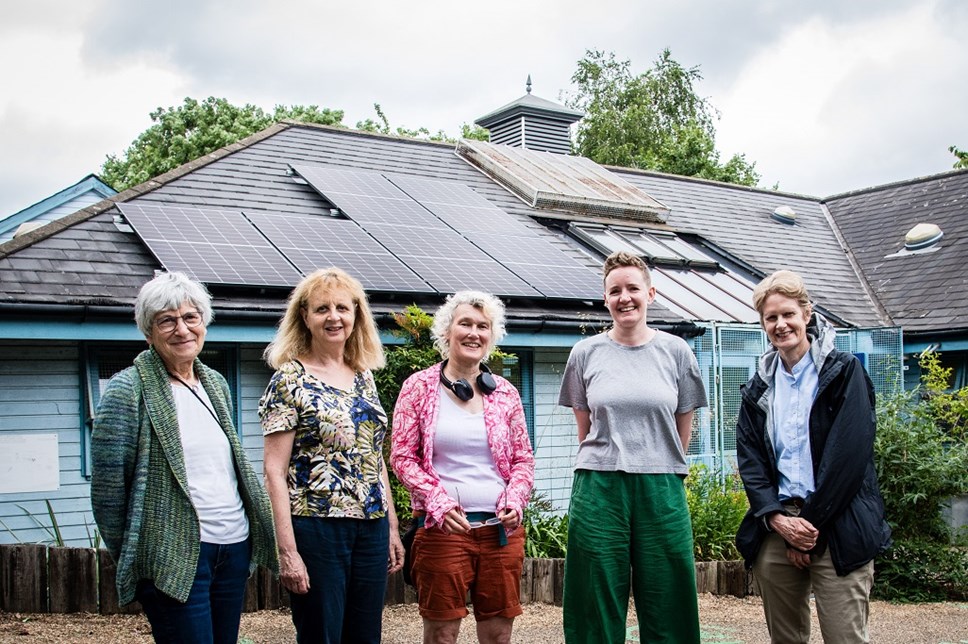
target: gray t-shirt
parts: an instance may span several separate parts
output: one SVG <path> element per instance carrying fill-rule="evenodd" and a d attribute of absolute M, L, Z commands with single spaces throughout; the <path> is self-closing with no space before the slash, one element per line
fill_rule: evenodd
<path fill-rule="evenodd" d="M 638 473 L 665 473 L 688 474 L 688 467 L 676 427 L 675 414 L 708 406 L 706 394 L 696 358 L 682 338 L 658 330 L 652 341 L 632 348 L 615 342 L 604 333 L 580 341 L 573 347 L 566 366 L 559 398 L 560 405 L 590 412 L 591 426 L 589 434 L 579 447 L 576 469 Z"/>

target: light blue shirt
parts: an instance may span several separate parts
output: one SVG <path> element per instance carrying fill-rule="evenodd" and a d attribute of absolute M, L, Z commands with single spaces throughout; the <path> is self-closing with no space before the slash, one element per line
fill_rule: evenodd
<path fill-rule="evenodd" d="M 806 499 L 815 489 L 809 431 L 810 411 L 818 392 L 818 372 L 810 352 L 808 350 L 790 374 L 781 362 L 777 366 L 775 378 L 775 392 L 773 404 L 774 439 L 779 477 L 779 500 L 784 500 L 795 497 Z"/>

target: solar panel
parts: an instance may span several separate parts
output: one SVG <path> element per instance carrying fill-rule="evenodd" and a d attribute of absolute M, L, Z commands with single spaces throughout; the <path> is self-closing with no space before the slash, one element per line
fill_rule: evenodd
<path fill-rule="evenodd" d="M 580 298 L 601 298 L 603 291 L 601 278 L 595 271 L 582 264 L 520 221 L 502 210 L 465 185 L 390 174 L 388 178 L 405 192 L 459 232 L 476 246 L 505 266 L 547 297 Z"/>
<path fill-rule="evenodd" d="M 422 204 L 378 173 L 306 166 L 293 166 L 294 170 L 314 188 L 440 293 L 468 288 L 479 289 L 506 296 L 538 296 L 540 292 L 529 286 L 527 282 L 483 252 L 428 209 L 430 204 Z M 451 191 L 441 193 L 441 200 L 452 202 L 462 186 L 453 183 Z M 485 199 L 484 205 L 494 209 Z"/>
<path fill-rule="evenodd" d="M 319 268 L 337 266 L 360 280 L 366 290 L 378 291 L 437 292 L 354 222 L 328 217 L 246 212 L 248 219 L 305 275 Z"/>
<path fill-rule="evenodd" d="M 182 271 L 200 282 L 245 285 L 292 287 L 303 277 L 283 255 L 270 244 L 240 212 L 173 205 L 140 204 L 124 202 L 116 204 L 128 222 L 160 263 L 169 271 Z"/>

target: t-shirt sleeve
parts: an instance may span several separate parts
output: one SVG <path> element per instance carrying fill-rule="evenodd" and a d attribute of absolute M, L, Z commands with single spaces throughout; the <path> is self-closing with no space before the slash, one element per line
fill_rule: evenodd
<path fill-rule="evenodd" d="M 685 342 L 680 340 L 679 363 L 680 378 L 679 378 L 677 414 L 708 406 L 708 401 L 703 380 L 696 357 Z"/>
<path fill-rule="evenodd" d="M 289 431 L 295 429 L 298 419 L 298 413 L 292 393 L 292 384 L 280 369 L 274 373 L 259 403 L 258 412 L 263 433 L 265 435 L 281 431 Z"/>
<path fill-rule="evenodd" d="M 585 351 L 581 345 L 576 345 L 572 350 L 567 361 L 559 394 L 559 405 L 588 412 L 587 393 L 584 378 Z"/>

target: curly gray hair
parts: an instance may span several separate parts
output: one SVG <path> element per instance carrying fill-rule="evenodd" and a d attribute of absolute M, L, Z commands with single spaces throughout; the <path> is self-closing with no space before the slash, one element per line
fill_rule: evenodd
<path fill-rule="evenodd" d="M 202 316 L 203 324 L 207 327 L 211 322 L 213 315 L 211 304 L 211 296 L 204 285 L 191 279 L 182 272 L 170 272 L 160 274 L 142 286 L 135 304 L 135 319 L 138 327 L 145 337 L 150 337 L 155 316 L 162 311 L 180 308 L 186 301 L 194 306 Z"/>
<path fill-rule="evenodd" d="M 448 296 L 445 301 L 435 313 L 430 331 L 435 347 L 444 359 L 448 359 L 450 347 L 447 335 L 454 318 L 454 313 L 457 307 L 464 304 L 472 306 L 480 310 L 489 320 L 491 324 L 491 335 L 489 344 L 486 351 L 485 358 L 489 357 L 497 345 L 506 336 L 505 308 L 502 302 L 495 296 L 484 292 L 468 290 L 458 292 Z"/>

